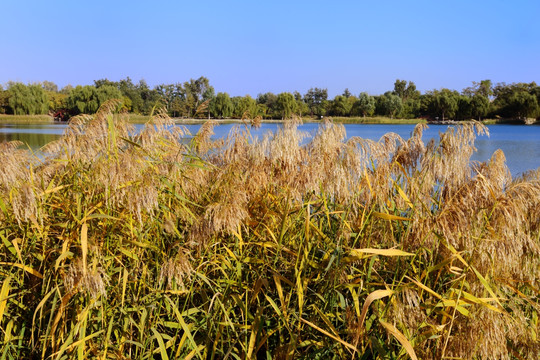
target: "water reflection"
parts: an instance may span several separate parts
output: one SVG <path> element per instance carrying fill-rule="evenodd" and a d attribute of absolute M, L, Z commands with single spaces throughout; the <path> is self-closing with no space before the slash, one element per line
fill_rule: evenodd
<path fill-rule="evenodd" d="M 61 134 L 44 132 L 45 133 L 33 132 L 35 131 L 17 132 L 13 131 L 7 132 L 3 132 L 4 129 L 0 129 L 0 142 L 19 141 L 25 143 L 28 147 L 34 151 L 39 149 L 46 144 L 52 141 L 59 139 L 61 136 Z"/>

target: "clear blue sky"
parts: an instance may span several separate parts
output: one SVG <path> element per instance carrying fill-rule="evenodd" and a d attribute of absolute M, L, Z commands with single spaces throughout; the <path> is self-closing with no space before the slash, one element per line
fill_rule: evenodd
<path fill-rule="evenodd" d="M 475 81 L 490 79 L 494 82 L 540 82 L 540 0 L 456 0 L 316 1 L 241 1 L 237 0 L 219 1 L 119 1 L 85 0 L 53 1 L 1 0 L 0 25 L 3 34 L 0 47 L 0 84 L 10 80 L 26 82 L 53 81 L 61 87 L 67 84 L 92 84 L 94 79 L 118 80 L 129 76 L 135 81 L 143 78 L 152 86 L 162 83 L 173 83 L 206 76 L 217 91 L 226 91 L 233 95 L 256 95 L 261 92 L 306 91 L 311 87 L 327 87 L 331 98 L 347 88 L 355 95 L 361 91 L 378 94 L 391 89 L 396 78 L 414 81 L 421 91 L 444 87 L 461 90 Z"/>

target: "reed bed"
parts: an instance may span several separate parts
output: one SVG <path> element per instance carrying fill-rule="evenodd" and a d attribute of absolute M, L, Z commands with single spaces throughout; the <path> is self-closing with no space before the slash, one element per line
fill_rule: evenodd
<path fill-rule="evenodd" d="M 45 156 L 37 158 L 12 143 L 0 144 L 3 165 L 0 169 L 0 320 L 1 358 L 90 359 L 291 359 L 295 358 L 424 359 L 539 359 L 540 175 L 537 171 L 512 180 L 500 150 L 487 163 L 471 163 L 475 137 L 488 131 L 479 123 L 450 128 L 437 142 L 423 143 L 421 123 L 408 140 L 389 132 L 377 142 L 356 138 L 346 140 L 344 126 L 325 121 L 311 138 L 299 131 L 293 120 L 266 138 L 251 138 L 250 129 L 257 121 L 235 127 L 226 139 L 211 140 L 213 122 L 208 122 L 187 142 L 187 130 L 174 125 L 166 115 L 158 114 L 136 135 L 124 114 L 115 114 L 118 102 L 108 102 L 96 115 L 73 118 L 63 137 L 43 149 Z"/>

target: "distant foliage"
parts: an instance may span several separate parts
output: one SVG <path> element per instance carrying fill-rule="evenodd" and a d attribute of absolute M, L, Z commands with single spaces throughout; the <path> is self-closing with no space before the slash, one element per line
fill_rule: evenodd
<path fill-rule="evenodd" d="M 5 90 L 0 90 L 0 113 L 37 114 L 67 110 L 71 115 L 95 113 L 101 104 L 111 99 L 122 100 L 122 109 L 131 113 L 149 115 L 157 108 L 165 108 L 168 115 L 172 117 L 195 118 L 226 118 L 259 117 L 267 119 L 287 119 L 294 116 L 320 118 L 325 116 L 348 117 L 360 117 L 379 116 L 404 119 L 423 118 L 434 120 L 464 120 L 494 118 L 530 120 L 540 117 L 540 87 L 535 83 L 493 84 L 491 80 L 473 81 L 471 86 L 459 91 L 445 88 L 429 90 L 421 94 L 413 81 L 398 79 L 394 82 L 393 89 L 382 94 L 371 96 L 365 91 L 356 96 L 347 88 L 332 99 L 328 99 L 328 88 L 311 88 L 303 95 L 298 91 L 275 94 L 271 92 L 259 93 L 255 100 L 249 95 L 232 97 L 226 92 L 216 93 L 208 78 L 202 76 L 188 81 L 157 85 L 152 88 L 143 80 L 135 83 L 128 77 L 119 81 L 104 79 L 95 80 L 93 85 L 75 86 L 68 85 L 60 90 L 55 83 L 47 81 L 37 84 L 8 83 Z"/>
<path fill-rule="evenodd" d="M 49 99 L 45 90 L 38 84 L 25 85 L 21 83 L 14 83 L 9 86 L 9 105 L 13 114 L 18 115 L 32 115 L 47 114 L 49 110 Z"/>

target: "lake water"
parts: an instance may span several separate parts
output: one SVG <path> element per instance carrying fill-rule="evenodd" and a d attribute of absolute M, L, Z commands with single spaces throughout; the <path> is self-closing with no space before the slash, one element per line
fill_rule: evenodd
<path fill-rule="evenodd" d="M 488 160 L 496 149 L 502 149 L 505 154 L 508 167 L 514 177 L 526 171 L 540 167 L 540 125 L 488 125 L 490 137 L 481 136 L 476 139 L 475 145 L 478 150 L 473 156 L 473 160 L 484 161 Z M 0 142 L 15 140 L 19 140 L 25 143 L 34 151 L 51 141 L 57 139 L 63 134 L 66 124 L 22 124 L 12 125 L 0 124 Z M 406 139 L 408 139 L 415 125 L 388 125 L 346 124 L 347 137 L 357 136 L 363 138 L 377 140 L 385 133 L 394 132 Z M 439 132 L 444 132 L 449 125 L 432 125 L 424 132 L 423 139 L 426 144 L 432 138 L 439 138 Z M 270 131 L 275 132 L 279 124 L 273 123 L 263 123 L 258 130 L 251 129 L 252 135 L 261 137 Z M 224 124 L 214 127 L 215 137 L 225 137 L 235 124 Z M 316 133 L 319 123 L 305 123 L 298 128 L 310 134 Z M 201 125 L 187 125 L 188 130 L 193 134 L 197 132 Z M 143 125 L 136 125 L 136 129 L 141 129 Z"/>

